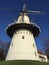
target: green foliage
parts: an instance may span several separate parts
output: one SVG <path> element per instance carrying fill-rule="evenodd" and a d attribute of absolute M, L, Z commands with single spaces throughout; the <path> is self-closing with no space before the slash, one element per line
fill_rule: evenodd
<path fill-rule="evenodd" d="M 29 61 L 25 60 L 27 61 L 0 61 L 0 65 L 49 65 L 48 61 L 47 63 L 45 62 L 31 61 L 32 60 Z"/>
<path fill-rule="evenodd" d="M 1 47 L 0 49 L 0 61 L 1 61 L 5 59 L 4 51 Z"/>

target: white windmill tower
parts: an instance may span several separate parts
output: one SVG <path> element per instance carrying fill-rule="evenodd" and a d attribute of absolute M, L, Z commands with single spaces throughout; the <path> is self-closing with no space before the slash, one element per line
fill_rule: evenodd
<path fill-rule="evenodd" d="M 30 22 L 30 20 L 27 14 L 30 13 L 37 13 L 37 14 L 41 12 L 39 11 L 27 11 L 25 8 L 25 4 L 23 7 L 23 12 L 22 10 L 19 16 L 18 15 L 18 20 L 13 23 L 9 25 L 8 26 L 6 30 L 7 30 L 7 33 L 12 39 L 9 49 L 7 55 L 6 60 L 39 60 L 39 57 L 36 45 L 35 40 L 34 38 L 39 35 L 40 31 L 40 28 L 35 24 Z"/>

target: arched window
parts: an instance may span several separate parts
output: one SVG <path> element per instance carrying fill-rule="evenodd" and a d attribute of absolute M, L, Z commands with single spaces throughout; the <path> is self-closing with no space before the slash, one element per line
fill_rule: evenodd
<path fill-rule="evenodd" d="M 35 55 L 36 57 L 36 53 L 35 51 Z"/>
<path fill-rule="evenodd" d="M 22 39 L 24 39 L 24 36 L 22 36 Z"/>
<path fill-rule="evenodd" d="M 22 34 L 21 30 L 20 33 Z"/>
<path fill-rule="evenodd" d="M 25 31 L 22 32 L 25 33 Z"/>
<path fill-rule="evenodd" d="M 12 42 L 12 46 L 13 48 L 13 44 Z"/>
<path fill-rule="evenodd" d="M 33 42 L 33 46 L 34 48 L 34 44 Z"/>

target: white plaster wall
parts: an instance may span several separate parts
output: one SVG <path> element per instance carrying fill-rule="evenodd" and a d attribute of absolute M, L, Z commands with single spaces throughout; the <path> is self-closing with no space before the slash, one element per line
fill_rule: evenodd
<path fill-rule="evenodd" d="M 12 39 L 9 49 L 6 59 L 7 60 L 39 60 L 39 57 L 36 46 L 33 34 L 29 31 L 25 30 L 20 30 L 16 32 L 15 32 Z M 22 36 L 24 36 L 24 39 L 22 39 Z M 36 56 L 35 54 L 36 51 Z M 33 45 L 34 43 L 34 47 Z"/>

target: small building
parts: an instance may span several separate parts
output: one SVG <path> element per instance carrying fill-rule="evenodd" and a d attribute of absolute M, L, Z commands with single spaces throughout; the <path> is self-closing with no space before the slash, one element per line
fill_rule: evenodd
<path fill-rule="evenodd" d="M 47 62 L 48 61 L 47 56 L 48 55 L 44 54 L 41 50 L 38 50 L 39 57 L 41 62 Z"/>

